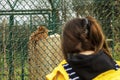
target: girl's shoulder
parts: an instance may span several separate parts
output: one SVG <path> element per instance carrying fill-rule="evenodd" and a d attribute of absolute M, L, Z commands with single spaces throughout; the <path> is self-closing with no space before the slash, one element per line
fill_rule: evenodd
<path fill-rule="evenodd" d="M 62 62 L 56 67 L 54 69 L 50 74 L 46 75 L 46 80 L 69 80 L 69 79 L 68 75 L 63 66 L 65 64 L 67 64 L 66 60 L 62 60 L 64 61 L 60 61 Z"/>
<path fill-rule="evenodd" d="M 102 73 L 93 79 L 94 80 L 120 80 L 120 69 L 116 70 L 110 70 L 103 73 Z"/>
<path fill-rule="evenodd" d="M 102 73 L 93 79 L 94 80 L 120 80 L 120 68 L 116 69 L 118 70 L 115 70 L 111 69 L 113 70 L 109 70 L 107 71 Z M 119 66 L 120 66 L 120 61 L 116 61 Z"/>
<path fill-rule="evenodd" d="M 120 65 L 120 61 L 116 61 L 117 64 Z"/>
<path fill-rule="evenodd" d="M 69 76 L 64 67 L 62 66 L 65 64 L 67 64 L 66 60 L 63 60 L 58 66 L 54 68 L 54 69 L 51 73 L 46 76 L 46 80 L 69 80 Z M 100 74 L 96 77 L 93 79 L 91 80 L 120 80 L 120 68 L 117 70 L 112 70 L 114 69 L 110 70 L 109 70 Z M 120 65 L 120 61 L 116 61 L 118 65 Z"/>

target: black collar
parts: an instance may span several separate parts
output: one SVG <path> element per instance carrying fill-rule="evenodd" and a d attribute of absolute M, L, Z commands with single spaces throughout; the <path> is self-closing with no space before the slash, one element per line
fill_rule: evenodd
<path fill-rule="evenodd" d="M 98 75 L 99 75 L 99 74 L 111 69 L 115 69 L 116 67 L 115 68 L 116 62 L 114 60 L 102 51 L 101 51 L 97 53 L 92 55 L 80 55 L 82 54 L 75 55 L 71 55 L 71 57 L 67 59 L 67 61 L 73 69 L 79 76 L 81 78 L 84 80 L 91 80 Z"/>

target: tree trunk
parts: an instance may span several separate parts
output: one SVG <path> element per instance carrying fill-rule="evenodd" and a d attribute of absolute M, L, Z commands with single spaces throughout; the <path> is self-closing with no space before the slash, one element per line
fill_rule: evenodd
<path fill-rule="evenodd" d="M 2 24 L 2 29 L 3 27 L 2 32 L 2 37 L 3 49 L 3 54 L 4 66 L 4 74 L 6 75 L 8 71 L 6 70 L 8 70 L 7 66 L 6 53 L 6 25 L 7 23 L 5 18 L 4 17 Z M 5 76 L 4 75 L 4 77 L 5 77 Z"/>

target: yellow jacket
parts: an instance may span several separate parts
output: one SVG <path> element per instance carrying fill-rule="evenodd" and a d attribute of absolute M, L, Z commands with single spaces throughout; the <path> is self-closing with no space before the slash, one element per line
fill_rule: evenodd
<path fill-rule="evenodd" d="M 69 77 L 67 73 L 62 65 L 68 63 L 64 60 L 53 70 L 54 71 L 46 76 L 46 80 L 69 80 Z M 102 73 L 93 79 L 91 80 L 120 80 L 120 69 L 116 70 L 110 70 L 103 73 Z M 118 61 L 117 62 L 120 66 L 120 62 Z"/>

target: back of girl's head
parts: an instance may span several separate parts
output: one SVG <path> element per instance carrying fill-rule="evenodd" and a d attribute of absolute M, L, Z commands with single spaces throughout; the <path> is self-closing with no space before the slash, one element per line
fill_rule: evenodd
<path fill-rule="evenodd" d="M 87 51 L 91 50 L 96 52 L 94 53 L 96 53 L 101 50 L 103 50 L 106 54 L 110 55 L 109 52 L 107 45 L 105 41 L 105 37 L 101 28 L 101 27 L 97 21 L 97 20 L 90 16 L 89 16 L 85 18 L 75 18 L 71 20 L 66 23 L 63 30 L 62 45 L 63 53 L 65 57 L 66 58 L 67 58 L 67 54 L 79 53 L 80 52 Z"/>

